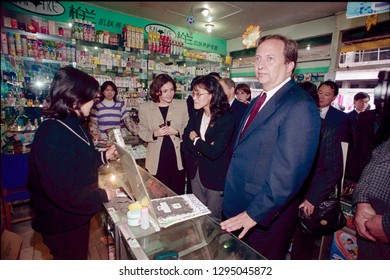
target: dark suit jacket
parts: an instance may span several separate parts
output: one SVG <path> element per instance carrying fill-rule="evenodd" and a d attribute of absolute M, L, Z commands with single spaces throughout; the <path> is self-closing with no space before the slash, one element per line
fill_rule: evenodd
<path fill-rule="evenodd" d="M 194 101 L 192 95 L 189 95 L 186 100 L 187 107 L 189 116 L 190 118 L 194 113 L 195 115 L 196 110 L 194 108 Z"/>
<path fill-rule="evenodd" d="M 237 122 L 237 126 L 239 125 L 241 120 L 246 112 L 247 108 L 248 108 L 248 104 L 244 104 L 244 103 L 239 101 L 236 99 L 235 98 L 230 108 L 233 114 L 236 124 Z"/>
<path fill-rule="evenodd" d="M 343 158 L 340 138 L 334 126 L 327 124 L 326 120 L 321 120 L 320 141 L 315 161 L 309 176 L 305 183 L 305 197 L 309 202 L 315 206 L 318 206 L 335 190 L 335 186 L 340 182 L 343 171 Z"/>
<path fill-rule="evenodd" d="M 245 104 L 239 101 L 235 98 L 230 108 L 234 118 L 235 126 L 235 127 L 232 139 L 235 139 L 238 134 L 238 129 L 240 125 L 240 123 L 248 108 L 249 107 L 248 104 Z M 230 149 L 232 153 L 233 143 L 234 145 L 233 141 L 231 141 Z"/>
<path fill-rule="evenodd" d="M 330 124 L 336 127 L 338 130 L 340 137 L 341 141 L 346 142 L 348 142 L 347 127 L 347 114 L 337 109 L 332 106 L 330 106 L 328 111 L 325 117 L 325 120 Z"/>
<path fill-rule="evenodd" d="M 344 177 L 357 183 L 364 168 L 369 161 L 374 145 L 375 135 L 377 128 L 375 110 L 364 111 L 359 114 L 354 110 L 348 114 L 347 122 L 349 137 L 349 142 L 346 168 Z"/>
<path fill-rule="evenodd" d="M 265 104 L 240 139 L 236 139 L 232 157 L 226 179 L 223 209 L 225 215 L 228 219 L 245 211 L 262 228 L 272 226 L 273 231 L 285 231 L 295 226 L 295 219 L 297 212 L 298 193 L 302 187 L 305 180 L 308 175 L 314 160 L 319 141 L 320 127 L 320 118 L 318 109 L 312 98 L 291 79 Z M 244 120 L 257 100 L 250 103 Z M 241 131 L 243 123 L 238 130 Z"/>
<path fill-rule="evenodd" d="M 196 146 L 189 138 L 190 131 L 196 131 L 199 136 L 202 117 L 204 113 L 203 111 L 199 111 L 199 113 L 193 115 L 184 131 L 183 138 L 183 149 L 185 149 L 184 153 L 187 157 L 186 162 L 186 167 L 189 172 L 189 176 L 191 179 L 195 177 L 197 169 L 199 168 L 199 174 L 202 185 L 207 188 L 217 191 L 222 191 L 224 188 L 226 174 L 230 161 L 230 154 L 228 149 L 234 129 L 234 118 L 231 112 L 227 112 L 222 116 L 216 120 L 214 124 L 210 124 L 205 133 L 205 141 L 201 139 L 197 139 Z"/>
<path fill-rule="evenodd" d="M 347 142 L 351 145 L 353 146 L 354 138 L 354 134 L 356 130 L 356 126 L 358 119 L 359 115 L 357 111 L 355 109 L 347 114 L 346 123 L 348 140 Z"/>

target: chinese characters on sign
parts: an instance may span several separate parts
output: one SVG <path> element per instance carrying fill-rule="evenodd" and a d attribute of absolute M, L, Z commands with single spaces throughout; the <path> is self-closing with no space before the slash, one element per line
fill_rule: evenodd
<path fill-rule="evenodd" d="M 121 22 L 116 22 L 108 19 L 102 18 L 101 17 L 97 19 L 96 18 L 96 14 L 94 10 L 83 7 L 85 8 L 80 7 L 80 6 L 76 8 L 72 5 L 71 4 L 69 11 L 69 16 L 73 19 L 77 19 L 91 21 L 91 22 L 100 26 L 117 28 L 120 29 L 124 26 Z"/>
<path fill-rule="evenodd" d="M 193 36 L 186 32 L 180 32 L 180 30 L 177 34 L 177 38 L 183 39 L 186 45 L 189 46 L 201 47 L 212 50 L 217 51 L 219 46 L 212 44 L 193 39 Z"/>

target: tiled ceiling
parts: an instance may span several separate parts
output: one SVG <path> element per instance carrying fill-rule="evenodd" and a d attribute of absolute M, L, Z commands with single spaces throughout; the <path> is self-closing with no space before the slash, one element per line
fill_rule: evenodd
<path fill-rule="evenodd" d="M 265 31 L 286 26 L 305 22 L 330 16 L 346 11 L 347 2 L 147 2 L 134 2 L 98 1 L 96 2 L 85 2 L 86 4 L 108 9 L 130 15 L 147 19 L 159 23 L 182 28 L 189 30 L 189 26 L 186 20 L 187 16 L 193 16 L 195 23 L 192 31 L 207 34 L 213 37 L 227 40 L 240 37 L 248 25 L 253 24 L 259 24 L 261 29 Z M 201 14 L 202 9 L 206 7 L 210 10 L 211 20 Z M 206 32 L 205 24 L 209 22 L 215 26 L 210 34 Z"/>

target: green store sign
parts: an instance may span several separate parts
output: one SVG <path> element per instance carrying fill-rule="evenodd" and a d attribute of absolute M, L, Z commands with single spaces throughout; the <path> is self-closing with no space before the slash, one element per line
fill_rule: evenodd
<path fill-rule="evenodd" d="M 113 15 L 113 11 L 78 2 L 68 1 L 10 1 L 2 4 L 3 7 L 15 12 L 42 17 L 49 20 L 70 23 L 75 19 L 90 21 L 95 24 L 96 30 L 104 30 L 115 33 L 122 34 L 122 28 L 128 24 L 133 26 L 146 28 L 149 25 L 157 25 L 166 26 L 161 23 L 152 22 L 148 20 L 120 13 Z M 195 32 L 191 34 L 189 30 L 180 28 L 170 25 L 169 29 L 173 31 L 175 38 L 179 38 L 184 40 L 184 47 L 195 49 L 202 51 L 226 55 L 227 49 L 225 40 L 215 38 Z"/>

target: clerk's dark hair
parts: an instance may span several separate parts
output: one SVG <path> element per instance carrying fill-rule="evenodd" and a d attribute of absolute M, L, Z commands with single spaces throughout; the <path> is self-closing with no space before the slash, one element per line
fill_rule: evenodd
<path fill-rule="evenodd" d="M 159 103 L 159 97 L 162 94 L 161 89 L 166 83 L 171 82 L 175 92 L 176 90 L 176 85 L 172 77 L 171 77 L 167 74 L 159 74 L 154 78 L 150 87 L 150 95 L 153 102 L 158 103 Z"/>
<path fill-rule="evenodd" d="M 50 107 L 42 113 L 47 117 L 59 119 L 62 120 L 69 116 L 77 116 L 75 110 L 79 110 L 84 104 L 94 99 L 99 88 L 99 83 L 93 77 L 82 71 L 70 66 L 66 66 L 57 70 L 50 86 L 49 94 L 50 98 Z"/>
<path fill-rule="evenodd" d="M 224 90 L 219 82 L 214 76 L 210 75 L 205 75 L 196 81 L 193 88 L 201 88 L 207 91 L 212 95 L 210 102 L 210 112 L 211 116 L 210 121 L 211 124 L 215 122 L 218 118 L 222 116 L 228 111 L 230 111 L 230 106 L 228 101 L 227 96 L 224 91 Z"/>
<path fill-rule="evenodd" d="M 111 86 L 113 89 L 115 93 L 114 98 L 113 96 L 113 101 L 116 102 L 117 100 L 118 91 L 117 87 L 114 82 L 110 81 L 106 81 L 101 85 L 100 92 L 100 101 L 103 101 L 105 97 L 103 93 L 105 89 L 109 86 Z"/>

